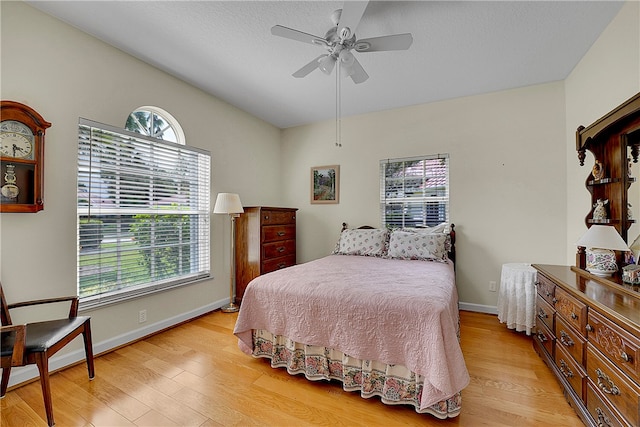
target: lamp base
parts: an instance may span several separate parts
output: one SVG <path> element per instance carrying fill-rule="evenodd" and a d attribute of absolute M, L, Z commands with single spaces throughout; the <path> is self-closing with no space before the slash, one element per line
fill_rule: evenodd
<path fill-rule="evenodd" d="M 593 248 L 587 249 L 586 256 L 586 270 L 595 275 L 601 277 L 609 277 L 617 272 L 618 268 L 616 262 L 616 257 L 614 251 L 605 249 Z"/>
<path fill-rule="evenodd" d="M 230 303 L 230 304 L 223 306 L 221 309 L 222 312 L 229 313 L 238 312 L 239 310 L 239 306 L 233 303 Z"/>

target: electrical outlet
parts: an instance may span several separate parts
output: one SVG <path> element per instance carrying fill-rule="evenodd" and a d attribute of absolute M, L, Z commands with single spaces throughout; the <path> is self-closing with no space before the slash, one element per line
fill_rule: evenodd
<path fill-rule="evenodd" d="M 489 291 L 494 292 L 498 291 L 497 290 L 497 282 L 495 281 L 490 281 L 489 284 Z"/>
<path fill-rule="evenodd" d="M 147 310 L 145 309 L 139 311 L 139 317 L 138 319 L 139 323 L 143 323 L 147 321 Z"/>

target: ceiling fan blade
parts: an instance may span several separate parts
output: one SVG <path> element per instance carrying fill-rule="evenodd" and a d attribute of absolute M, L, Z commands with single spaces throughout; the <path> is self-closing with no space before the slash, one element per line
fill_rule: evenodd
<path fill-rule="evenodd" d="M 354 62 L 351 66 L 353 71 L 352 72 L 350 76 L 354 83 L 358 84 L 363 82 L 367 80 L 369 77 L 362 66 L 356 58 L 354 58 Z"/>
<path fill-rule="evenodd" d="M 306 33 L 293 29 L 279 25 L 276 25 L 271 28 L 271 33 L 274 35 L 290 39 L 312 44 L 320 44 L 326 41 L 323 38 Z"/>
<path fill-rule="evenodd" d="M 306 76 L 313 71 L 318 68 L 320 63 L 319 61 L 327 55 L 325 54 L 326 55 L 321 55 L 316 58 L 310 62 L 294 73 L 292 75 L 297 78 L 301 78 Z"/>
<path fill-rule="evenodd" d="M 377 37 L 358 40 L 355 44 L 355 50 L 358 52 L 392 51 L 390 50 L 405 50 L 409 48 L 413 41 L 413 36 L 409 33 L 403 33 L 405 34 L 400 34 Z"/>
<path fill-rule="evenodd" d="M 346 0 L 344 3 L 338 24 L 338 35 L 341 35 L 342 28 L 349 28 L 350 34 L 343 38 L 348 39 L 354 35 L 368 4 L 368 1 L 352 1 Z"/>

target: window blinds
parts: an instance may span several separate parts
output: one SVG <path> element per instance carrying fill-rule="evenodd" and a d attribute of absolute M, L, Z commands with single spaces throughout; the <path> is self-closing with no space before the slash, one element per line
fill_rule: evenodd
<path fill-rule="evenodd" d="M 151 138 L 84 119 L 79 120 L 77 198 L 78 230 L 78 290 L 83 307 L 104 304 L 192 282 L 210 276 L 210 154 L 205 150 Z"/>
<path fill-rule="evenodd" d="M 380 202 L 382 222 L 383 226 L 388 228 L 434 226 L 443 222 L 449 222 L 449 154 L 438 154 L 440 155 L 397 159 L 389 159 L 380 161 Z"/>

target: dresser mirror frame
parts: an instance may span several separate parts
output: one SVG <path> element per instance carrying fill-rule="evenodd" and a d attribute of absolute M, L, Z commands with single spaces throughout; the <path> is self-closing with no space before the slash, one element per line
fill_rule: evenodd
<path fill-rule="evenodd" d="M 580 166 L 584 166 L 587 151 L 593 154 L 594 162 L 599 162 L 604 170 L 604 175 L 598 180 L 593 169 L 584 183 L 591 196 L 591 209 L 585 218 L 585 223 L 588 228 L 594 224 L 608 224 L 614 226 L 623 239 L 629 244 L 635 236 L 628 236 L 629 228 L 638 220 L 635 216 L 631 219 L 628 214 L 630 201 L 629 196 L 629 189 L 633 184 L 637 185 L 637 176 L 631 176 L 631 169 L 630 162 L 638 163 L 640 148 L 640 92 L 587 127 L 579 126 L 576 132 L 576 146 Z M 607 200 L 607 219 L 594 219 L 594 207 L 598 199 Z M 576 256 L 576 267 L 583 270 L 586 266 L 585 248 L 579 246 Z M 623 265 L 624 259 L 623 253 L 616 252 L 619 267 Z"/>

